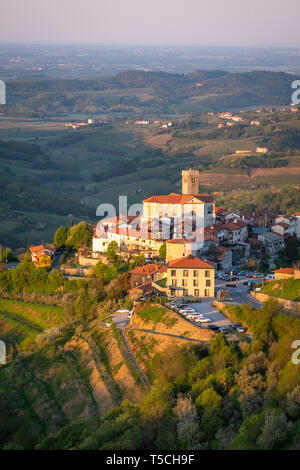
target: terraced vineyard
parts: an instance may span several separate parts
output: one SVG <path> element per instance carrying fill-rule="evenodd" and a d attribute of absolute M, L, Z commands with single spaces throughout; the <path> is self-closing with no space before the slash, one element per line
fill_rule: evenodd
<path fill-rule="evenodd" d="M 0 369 L 0 397 L 4 396 L 15 413 L 23 415 L 28 426 L 39 434 L 46 430 L 52 432 L 64 425 L 82 422 L 92 418 L 99 418 L 120 404 L 124 398 L 135 401 L 140 398 L 143 387 L 125 356 L 123 348 L 116 339 L 112 331 L 97 320 L 89 324 L 81 325 L 75 322 L 64 322 L 62 309 L 56 307 L 5 300 L 0 300 L 0 324 L 1 338 L 6 342 L 8 351 L 7 364 Z"/>

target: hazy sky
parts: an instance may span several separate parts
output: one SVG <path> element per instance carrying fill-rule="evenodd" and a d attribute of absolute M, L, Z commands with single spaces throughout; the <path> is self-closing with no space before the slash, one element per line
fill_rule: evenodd
<path fill-rule="evenodd" d="M 0 41 L 11 42 L 88 42 L 129 44 L 219 45 L 300 45 L 300 0 L 294 0 L 91 0 L 0 0 Z"/>

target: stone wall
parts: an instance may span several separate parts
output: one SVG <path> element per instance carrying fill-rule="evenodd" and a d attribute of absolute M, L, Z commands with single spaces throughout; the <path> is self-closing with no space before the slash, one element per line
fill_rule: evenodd
<path fill-rule="evenodd" d="M 106 255 L 99 255 L 97 254 L 98 257 L 96 258 L 85 256 L 84 256 L 80 254 L 78 256 L 78 264 L 81 266 L 96 266 L 99 261 L 101 261 L 105 264 L 108 264 L 108 261 Z"/>
<path fill-rule="evenodd" d="M 293 301 L 272 296 L 269 295 L 264 293 L 251 291 L 251 296 L 255 298 L 259 301 L 261 302 L 265 302 L 271 299 L 274 299 L 278 301 L 285 309 L 294 311 L 295 312 L 300 313 L 300 302 Z"/>

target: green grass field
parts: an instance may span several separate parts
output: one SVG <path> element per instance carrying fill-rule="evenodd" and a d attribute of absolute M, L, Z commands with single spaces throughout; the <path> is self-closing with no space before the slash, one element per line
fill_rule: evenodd
<path fill-rule="evenodd" d="M 61 308 L 52 306 L 46 306 L 34 303 L 29 303 L 10 300 L 6 300 L 0 299 L 0 332 L 2 333 L 4 340 L 6 339 L 11 343 L 17 343 L 21 349 L 26 349 L 29 344 L 33 341 L 35 337 L 45 329 L 49 328 L 55 325 L 61 324 L 64 320 L 63 315 L 63 311 Z"/>

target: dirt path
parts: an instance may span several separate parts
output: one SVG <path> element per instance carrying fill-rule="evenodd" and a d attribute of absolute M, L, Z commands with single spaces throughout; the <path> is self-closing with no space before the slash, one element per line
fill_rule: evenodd
<path fill-rule="evenodd" d="M 209 344 L 209 342 L 207 341 L 203 341 L 198 339 L 190 338 L 178 335 L 176 335 L 169 333 L 158 332 L 153 330 L 148 329 L 132 328 L 130 329 L 133 331 L 140 331 L 155 335 L 159 335 L 166 336 L 182 340 L 186 341 L 195 342 L 202 344 Z"/>
<path fill-rule="evenodd" d="M 151 385 L 150 381 L 145 373 L 141 368 L 138 363 L 134 355 L 131 351 L 130 345 L 129 344 L 124 334 L 123 330 L 119 330 L 122 336 L 123 340 L 123 350 L 126 357 L 130 362 L 134 368 L 140 375 L 141 382 L 143 386 L 145 389 L 151 386 Z"/>

